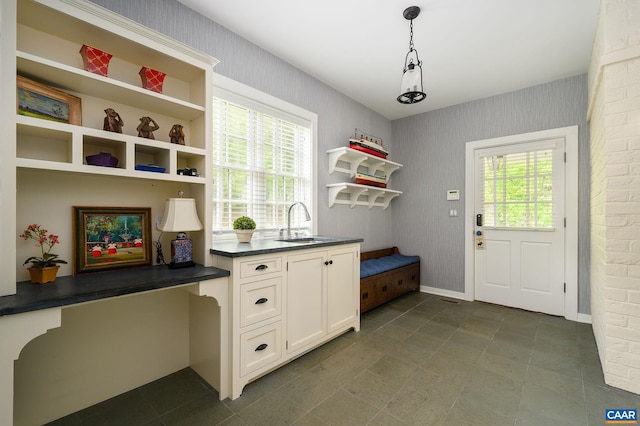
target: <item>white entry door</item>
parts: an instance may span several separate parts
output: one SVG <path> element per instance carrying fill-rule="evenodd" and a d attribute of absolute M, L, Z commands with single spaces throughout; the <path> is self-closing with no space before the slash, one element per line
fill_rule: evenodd
<path fill-rule="evenodd" d="M 564 315 L 565 209 L 564 137 L 495 147 L 476 150 L 475 159 L 475 255 L 475 298 L 482 301 L 556 315 Z"/>

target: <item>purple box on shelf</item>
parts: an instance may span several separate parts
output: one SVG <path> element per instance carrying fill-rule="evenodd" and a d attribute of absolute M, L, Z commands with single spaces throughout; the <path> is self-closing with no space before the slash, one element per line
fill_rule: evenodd
<path fill-rule="evenodd" d="M 111 153 L 102 152 L 98 154 L 90 155 L 85 157 L 87 164 L 91 165 L 107 167 L 116 167 L 118 163 L 118 159 L 110 154 Z"/>

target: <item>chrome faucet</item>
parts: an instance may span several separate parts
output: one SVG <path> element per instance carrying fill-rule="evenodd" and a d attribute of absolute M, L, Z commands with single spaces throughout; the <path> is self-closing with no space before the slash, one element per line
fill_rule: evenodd
<path fill-rule="evenodd" d="M 291 211 L 293 207 L 297 205 L 301 205 L 304 209 L 306 218 L 306 221 L 310 221 L 311 217 L 307 208 L 305 204 L 301 202 L 295 202 L 289 207 L 287 215 L 287 238 L 291 238 Z"/>

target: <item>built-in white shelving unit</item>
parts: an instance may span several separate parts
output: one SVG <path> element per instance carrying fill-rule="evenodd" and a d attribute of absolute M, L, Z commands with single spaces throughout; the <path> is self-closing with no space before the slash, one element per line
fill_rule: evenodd
<path fill-rule="evenodd" d="M 329 173 L 339 172 L 347 174 L 353 178 L 359 170 L 372 175 L 381 173 L 387 177 L 387 183 L 393 172 L 402 168 L 401 164 L 346 147 L 341 147 L 326 151 L 329 158 Z M 392 199 L 402 194 L 402 191 L 352 183 L 342 182 L 327 185 L 329 208 L 336 204 L 346 204 L 352 208 L 358 205 L 363 205 L 369 208 L 377 207 L 388 208 Z"/>
<path fill-rule="evenodd" d="M 15 206 L 16 211 L 5 214 L 0 230 L 4 241 L 13 241 L 16 247 L 2 252 L 6 263 L 17 267 L 0 285 L 0 295 L 15 293 L 15 282 L 28 279 L 21 260 L 35 253 L 16 237 L 28 223 L 39 223 L 60 236 L 61 244 L 55 252 L 70 263 L 61 268 L 59 275 L 71 274 L 73 233 L 71 227 L 71 206 L 76 205 L 151 207 L 154 220 L 163 214 L 164 199 L 177 196 L 177 189 L 196 200 L 199 216 L 206 229 L 190 234 L 194 242 L 194 261 L 209 265 L 211 209 L 209 201 L 211 192 L 210 173 L 212 78 L 216 59 L 86 1 L 78 0 L 8 0 L 2 6 L 1 82 L 3 97 L 0 101 L 3 133 L 2 157 L 3 161 L 1 197 L 4 206 Z M 25 116 L 16 112 L 16 74 L 51 88 L 80 98 L 82 122 L 78 125 Z M 112 54 L 107 76 L 86 71 L 80 51 L 84 44 Z M 166 73 L 161 93 L 143 88 L 139 72 L 143 66 Z M 103 130 L 106 107 L 115 109 L 124 121 L 122 134 Z M 137 128 L 141 117 L 153 117 L 160 127 L 151 139 L 138 137 Z M 115 168 L 87 165 L 86 156 L 107 152 L 119 160 Z M 172 144 L 168 133 L 175 123 L 183 126 L 186 145 Z M 52 207 L 35 210 L 31 204 L 37 196 Z M 197 169 L 199 176 L 187 176 L 177 173 L 184 168 Z M 157 166 L 153 172 L 136 170 L 136 165 Z M 160 234 L 153 228 L 154 240 Z"/>

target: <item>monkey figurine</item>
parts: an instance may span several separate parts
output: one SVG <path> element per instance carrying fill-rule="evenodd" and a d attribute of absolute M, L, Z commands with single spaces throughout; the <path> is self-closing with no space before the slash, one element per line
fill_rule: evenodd
<path fill-rule="evenodd" d="M 112 108 L 108 108 L 103 111 L 106 113 L 106 117 L 104 119 L 103 130 L 118 133 L 122 133 L 122 128 L 124 124 L 123 120 L 121 118 L 117 112 Z"/>
<path fill-rule="evenodd" d="M 174 124 L 169 133 L 170 141 L 172 143 L 181 145 L 185 145 L 185 135 L 183 130 L 183 126 L 179 124 Z"/>
<path fill-rule="evenodd" d="M 159 129 L 159 127 L 155 121 L 150 117 L 140 117 L 140 123 L 137 128 L 138 134 L 139 137 L 151 139 L 155 139 L 153 132 L 154 131 Z"/>

